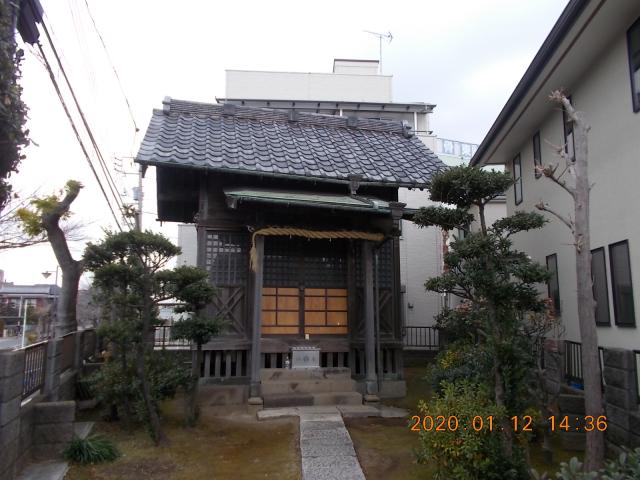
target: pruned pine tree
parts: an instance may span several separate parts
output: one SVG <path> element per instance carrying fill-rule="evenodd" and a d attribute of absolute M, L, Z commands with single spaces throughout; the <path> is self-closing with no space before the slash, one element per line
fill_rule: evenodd
<path fill-rule="evenodd" d="M 434 176 L 429 189 L 431 200 L 456 207 L 434 206 L 420 209 L 414 220 L 420 226 L 438 226 L 446 230 L 467 229 L 475 217 L 468 212 L 471 207 L 477 207 L 479 229 L 453 241 L 444 258 L 445 270 L 441 276 L 429 279 L 425 285 L 427 290 L 455 295 L 466 301 L 466 308 L 444 311 L 439 318 L 440 325 L 459 324 L 478 338 L 475 348 L 490 360 L 490 372 L 486 373 L 485 380 L 491 390 L 497 407 L 506 413 L 501 420 L 502 451 L 505 459 L 512 462 L 514 451 L 514 431 L 509 418 L 513 415 L 522 415 L 523 402 L 528 397 L 527 390 L 532 369 L 533 355 L 522 343 L 525 320 L 524 312 L 546 312 L 546 302 L 539 297 L 536 285 L 548 279 L 546 268 L 533 261 L 524 253 L 512 248 L 511 236 L 519 232 L 541 228 L 546 221 L 541 214 L 520 212 L 497 221 L 491 227 L 486 224 L 485 210 L 486 204 L 505 191 L 513 183 L 510 174 L 461 166 L 449 169 Z"/>
<path fill-rule="evenodd" d="M 169 261 L 180 252 L 180 248 L 174 245 L 163 235 L 148 231 L 131 230 L 117 233 L 108 233 L 100 243 L 88 245 L 84 257 L 88 271 L 94 272 L 94 286 L 100 290 L 104 302 L 119 305 L 120 335 L 118 339 L 122 347 L 133 352 L 136 375 L 140 385 L 145 414 L 152 436 L 157 445 L 166 446 L 169 442 L 162 428 L 148 368 L 148 358 L 153 355 L 155 327 L 158 321 L 158 303 L 172 299 L 185 304 L 185 311 L 195 311 L 210 301 L 213 291 L 207 280 L 207 273 L 195 267 L 184 266 L 169 270 L 165 269 Z"/>

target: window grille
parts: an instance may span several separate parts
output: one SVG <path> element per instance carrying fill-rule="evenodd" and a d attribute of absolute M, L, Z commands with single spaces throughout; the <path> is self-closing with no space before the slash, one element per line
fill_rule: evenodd
<path fill-rule="evenodd" d="M 393 284 L 393 277 L 394 273 L 393 264 L 393 241 L 389 239 L 382 244 L 378 250 L 378 274 L 379 288 L 384 289 L 391 289 Z M 361 242 L 357 242 L 355 250 L 356 260 L 356 281 L 358 287 L 362 287 L 364 282 L 364 266 L 362 262 L 362 249 Z"/>
<path fill-rule="evenodd" d="M 218 286 L 231 286 L 244 285 L 247 279 L 249 250 L 248 245 L 248 235 L 240 232 L 222 232 L 208 231 L 206 235 L 205 256 L 205 268 L 209 273 L 212 284 Z"/>

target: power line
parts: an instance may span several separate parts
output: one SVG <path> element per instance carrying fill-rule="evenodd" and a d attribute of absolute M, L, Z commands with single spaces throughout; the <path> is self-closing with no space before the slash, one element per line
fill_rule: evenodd
<path fill-rule="evenodd" d="M 98 36 L 114 73 L 128 109 L 136 133 L 139 131 L 129 100 L 125 92 L 119 75 L 112 60 L 108 50 L 105 42 L 98 28 L 94 18 L 92 14 L 87 0 L 84 1 L 86 6 L 88 14 L 92 22 L 94 28 Z"/>
<path fill-rule="evenodd" d="M 83 111 L 79 104 L 77 97 L 68 77 L 66 71 L 63 66 L 59 55 L 47 28 L 43 21 L 42 25 L 52 50 L 56 59 L 61 72 L 65 80 L 81 118 L 98 158 L 102 170 L 107 180 L 107 183 L 120 209 L 123 205 L 120 204 L 118 195 L 115 192 L 117 191 L 117 187 L 111 176 L 105 161 L 95 139 L 92 131 L 89 126 Z"/>
<path fill-rule="evenodd" d="M 45 54 L 40 41 L 37 44 L 54 87 L 75 135 L 93 174 L 100 188 L 118 228 L 121 232 L 123 230 L 110 202 L 107 194 L 97 173 L 86 148 L 64 99 L 50 64 Z"/>
<path fill-rule="evenodd" d="M 119 209 L 124 212 L 124 205 L 119 196 L 118 189 L 101 152 L 92 130 L 89 125 L 83 110 L 80 105 L 74 90 L 71 84 L 50 34 L 44 22 L 42 22 L 42 26 L 58 65 L 67 85 L 86 131 L 97 156 L 99 164 L 107 182 L 107 185 Z M 126 222 L 130 227 L 129 220 L 125 219 Z"/>

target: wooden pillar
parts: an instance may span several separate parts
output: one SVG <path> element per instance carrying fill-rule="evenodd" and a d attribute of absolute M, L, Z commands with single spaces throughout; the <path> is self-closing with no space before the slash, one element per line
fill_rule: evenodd
<path fill-rule="evenodd" d="M 260 387 L 261 353 L 261 311 L 263 283 L 264 245 L 264 237 L 261 235 L 256 235 L 255 239 L 256 257 L 255 269 L 253 272 L 253 312 L 252 333 L 251 356 L 251 372 L 250 397 L 261 397 Z"/>
<path fill-rule="evenodd" d="M 366 372 L 366 393 L 370 395 L 376 395 L 378 390 L 377 385 L 377 378 L 375 368 L 375 333 L 374 310 L 374 290 L 373 267 L 373 255 L 371 242 L 363 240 L 362 259 L 364 270 L 364 310 L 365 332 L 365 354 L 366 360 L 365 364 Z"/>

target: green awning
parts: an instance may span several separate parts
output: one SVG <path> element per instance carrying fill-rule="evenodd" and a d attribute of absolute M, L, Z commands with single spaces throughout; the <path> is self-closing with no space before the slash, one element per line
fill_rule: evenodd
<path fill-rule="evenodd" d="M 229 188 L 223 190 L 230 206 L 235 207 L 238 202 L 252 202 L 316 208 L 335 209 L 385 214 L 391 214 L 389 202 L 372 197 L 354 196 L 338 194 L 280 190 L 249 188 Z M 404 215 L 412 215 L 416 210 L 404 208 Z"/>

